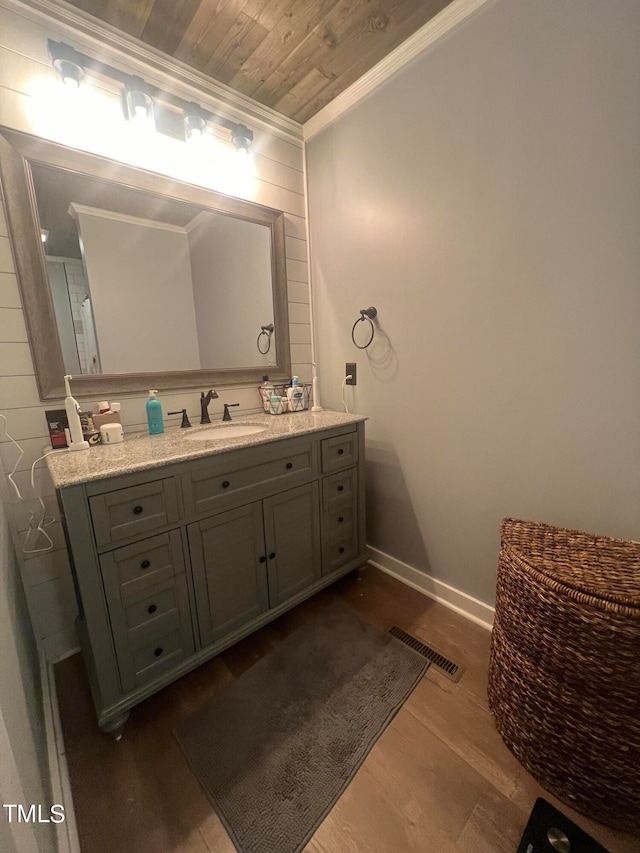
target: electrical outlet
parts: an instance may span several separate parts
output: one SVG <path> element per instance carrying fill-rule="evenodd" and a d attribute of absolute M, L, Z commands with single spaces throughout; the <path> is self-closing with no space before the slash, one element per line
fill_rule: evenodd
<path fill-rule="evenodd" d="M 350 376 L 351 378 L 346 380 L 346 384 L 354 386 L 357 385 L 357 363 L 346 363 L 345 376 Z"/>

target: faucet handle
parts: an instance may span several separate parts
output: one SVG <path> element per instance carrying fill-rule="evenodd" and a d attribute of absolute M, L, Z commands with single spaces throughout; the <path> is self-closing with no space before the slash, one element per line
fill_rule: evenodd
<path fill-rule="evenodd" d="M 225 421 L 231 421 L 231 417 L 229 411 L 228 411 L 230 407 L 237 407 L 241 404 L 237 403 L 230 404 L 224 403 L 224 412 L 222 420 Z"/>
<path fill-rule="evenodd" d="M 166 413 L 169 415 L 182 414 L 181 428 L 188 428 L 192 426 L 188 418 L 186 409 Z"/>

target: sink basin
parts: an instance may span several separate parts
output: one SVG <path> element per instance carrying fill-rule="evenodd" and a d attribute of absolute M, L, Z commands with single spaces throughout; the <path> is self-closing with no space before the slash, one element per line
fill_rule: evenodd
<path fill-rule="evenodd" d="M 197 441 L 224 440 L 252 435 L 266 431 L 266 427 L 254 424 L 224 424 L 226 425 L 213 426 L 209 428 L 190 433 L 185 436 L 186 440 Z"/>

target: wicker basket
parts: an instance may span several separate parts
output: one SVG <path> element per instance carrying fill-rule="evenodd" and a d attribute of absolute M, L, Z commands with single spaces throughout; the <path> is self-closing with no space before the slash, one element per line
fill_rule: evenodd
<path fill-rule="evenodd" d="M 603 537 L 508 518 L 502 521 L 495 621 L 492 636 L 488 691 L 489 704 L 505 743 L 542 786 L 579 811 L 599 821 L 626 830 L 640 832 L 640 543 Z"/>

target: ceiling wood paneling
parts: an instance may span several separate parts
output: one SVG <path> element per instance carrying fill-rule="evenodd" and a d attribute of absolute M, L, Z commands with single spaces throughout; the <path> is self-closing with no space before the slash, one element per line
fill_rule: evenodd
<path fill-rule="evenodd" d="M 70 0 L 73 5 L 246 95 L 286 116 L 302 123 L 311 117 L 449 4 L 450 0 L 265 0 L 81 0 Z"/>

